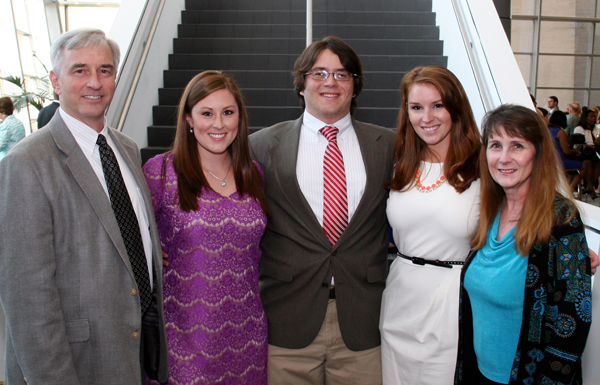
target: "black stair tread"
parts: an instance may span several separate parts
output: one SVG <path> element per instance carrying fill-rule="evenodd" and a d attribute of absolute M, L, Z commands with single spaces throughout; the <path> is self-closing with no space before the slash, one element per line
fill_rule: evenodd
<path fill-rule="evenodd" d="M 201 54 L 205 55 L 240 54 L 293 55 L 296 59 L 305 47 L 305 38 L 292 39 L 240 38 L 220 38 L 174 38 L 174 54 Z M 378 39 L 382 43 L 374 44 L 372 39 L 345 39 L 361 56 L 365 54 L 421 54 L 435 52 L 442 54 L 443 42 L 436 38 L 424 39 L 392 38 L 394 39 Z"/>
<path fill-rule="evenodd" d="M 245 0 L 241 1 L 237 0 L 221 0 L 217 1 L 213 0 L 185 0 L 185 8 L 188 10 L 291 10 L 305 10 L 306 6 L 306 0 Z"/>
<path fill-rule="evenodd" d="M 183 10 L 182 15 L 182 24 L 207 23 L 222 23 L 267 24 L 276 23 L 303 24 L 306 20 L 306 12 L 302 10 L 204 10 Z M 429 11 L 328 11 L 318 10 L 313 12 L 313 23 L 322 24 L 326 23 L 345 24 L 375 24 L 379 23 L 386 24 L 423 25 L 435 23 L 435 15 Z"/>
<path fill-rule="evenodd" d="M 178 24 L 178 34 L 179 38 L 190 37 L 200 37 L 215 38 L 228 36 L 239 37 L 272 38 L 297 38 L 305 36 L 306 27 L 302 24 L 287 25 L 282 24 Z M 424 38 L 439 38 L 439 27 L 432 25 L 360 25 L 338 24 L 313 24 L 313 36 L 336 34 L 344 39 L 355 38 L 378 38 L 388 39 L 401 37 Z"/>
<path fill-rule="evenodd" d="M 187 82 L 198 73 L 207 69 L 225 70 L 235 78 L 244 96 L 252 132 L 282 121 L 297 119 L 302 112 L 298 98 L 293 89 L 293 64 L 305 47 L 306 0 L 186 0 L 186 10 L 182 11 L 182 24 L 178 25 L 179 36 L 173 40 L 173 54 L 169 55 L 169 69 L 163 72 L 164 88 L 159 89 L 159 105 L 152 108 L 155 126 L 148 126 L 148 149 L 145 154 L 167 152 L 175 134 L 175 116 L 180 97 Z M 439 39 L 439 29 L 435 23 L 436 16 L 431 10 L 433 0 L 313 0 L 313 40 L 318 40 L 327 35 L 338 35 L 354 48 L 361 58 L 365 79 L 363 91 L 358 97 L 359 107 L 354 115 L 357 119 L 389 127 L 395 127 L 398 115 L 400 99 L 399 84 L 406 72 L 416 66 L 436 64 L 446 66 L 448 58 L 443 55 L 443 43 Z"/>
<path fill-rule="evenodd" d="M 283 70 L 291 72 L 297 56 L 293 55 L 248 54 L 232 54 L 228 55 L 210 54 L 171 54 L 169 57 L 169 68 L 172 70 L 182 70 L 206 67 L 210 67 L 221 70 L 240 70 L 244 69 L 250 71 Z M 365 62 L 373 61 L 382 62 L 382 61 L 395 62 L 404 58 L 412 60 L 425 60 L 443 57 L 442 55 L 437 53 L 427 54 L 399 54 L 364 54 L 360 55 L 364 68 Z"/>
<path fill-rule="evenodd" d="M 382 56 L 376 60 L 372 58 L 368 60 L 363 60 L 363 68 L 367 68 L 363 72 L 365 80 L 365 88 L 369 88 L 390 89 L 389 75 L 394 75 L 393 81 L 397 79 L 398 83 L 406 71 L 420 65 L 428 65 L 435 64 L 443 66 L 447 63 L 447 57 L 398 57 L 398 61 L 394 61 L 387 57 Z M 241 88 L 278 88 L 282 86 L 293 86 L 293 77 L 290 70 L 270 70 L 266 71 L 248 70 L 238 70 L 232 69 L 227 71 L 238 83 Z M 170 88 L 184 87 L 194 76 L 204 69 L 197 70 L 165 70 L 163 76 L 164 86 Z M 376 68 L 390 67 L 388 71 L 370 71 L 369 69 L 372 64 Z M 398 71 L 393 71 L 394 68 L 398 68 Z"/>
<path fill-rule="evenodd" d="M 401 11 L 405 10 L 422 11 L 431 11 L 432 7 L 432 0 L 404 0 L 400 1 L 378 0 L 329 0 L 325 1 L 313 1 L 313 11 L 327 10 L 342 11 L 348 10 L 357 11 Z M 242 1 L 236 0 L 186 0 L 185 7 L 188 10 L 298 10 L 302 11 L 306 9 L 306 0 L 246 0 Z"/>

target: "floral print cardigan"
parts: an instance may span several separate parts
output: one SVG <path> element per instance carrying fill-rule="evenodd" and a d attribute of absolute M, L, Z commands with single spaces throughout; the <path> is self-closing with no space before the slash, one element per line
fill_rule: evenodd
<path fill-rule="evenodd" d="M 571 215 L 571 209 L 564 198 L 557 196 L 554 205 L 555 223 L 564 223 L 554 226 L 548 244 L 535 245 L 529 254 L 526 280 L 522 326 L 509 384 L 581 384 L 581 358 L 589 331 L 592 312 L 590 262 L 588 247 L 584 233 L 584 226 L 578 213 L 572 220 L 565 224 L 565 220 Z M 469 297 L 464 288 L 464 275 L 476 252 L 471 252 L 462 271 L 459 325 L 459 345 L 455 384 L 460 385 L 476 384 L 478 372 L 473 343 L 472 315 Z"/>

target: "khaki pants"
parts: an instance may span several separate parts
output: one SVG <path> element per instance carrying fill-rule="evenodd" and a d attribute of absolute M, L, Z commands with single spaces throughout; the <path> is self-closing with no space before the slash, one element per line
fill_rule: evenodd
<path fill-rule="evenodd" d="M 300 349 L 289 349 L 268 345 L 268 381 L 269 385 L 372 385 L 382 385 L 381 348 L 378 347 L 362 351 L 352 351 L 347 348 L 342 338 L 338 322 L 336 304 L 336 300 L 330 299 L 323 324 L 315 340 L 307 347 Z"/>

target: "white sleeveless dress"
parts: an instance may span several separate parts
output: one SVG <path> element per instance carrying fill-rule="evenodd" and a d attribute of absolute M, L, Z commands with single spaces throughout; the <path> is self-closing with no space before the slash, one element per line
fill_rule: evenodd
<path fill-rule="evenodd" d="M 418 265 L 398 256 L 391 266 L 383 294 L 380 323 L 382 342 L 383 383 L 391 385 L 452 385 L 453 381 L 457 354 L 458 334 L 458 315 L 460 274 L 462 266 L 458 265 L 448 268 L 429 265 Z M 394 241 L 400 253 L 407 256 L 444 261 L 464 261 L 470 249 L 470 237 L 476 228 L 479 217 L 480 195 L 480 184 L 478 180 L 473 182 L 468 190 L 460 194 L 446 182 L 433 192 L 421 193 L 415 188 L 405 192 L 391 191 L 387 205 L 387 218 L 393 230 Z M 443 163 L 421 162 L 421 184 L 431 186 L 443 173 Z"/>

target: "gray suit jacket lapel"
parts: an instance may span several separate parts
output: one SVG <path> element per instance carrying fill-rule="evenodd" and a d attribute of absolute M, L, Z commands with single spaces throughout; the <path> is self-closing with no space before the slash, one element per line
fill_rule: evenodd
<path fill-rule="evenodd" d="M 70 170 L 75 180 L 83 191 L 119 253 L 129 272 L 132 277 L 134 276 L 129 259 L 119 227 L 113 212 L 109 199 L 84 153 L 79 146 L 62 119 L 58 119 L 57 124 L 48 125 L 57 147 L 66 155 L 66 165 Z M 116 139 L 114 143 L 119 143 Z M 127 159 L 128 155 L 123 157 Z"/>
<path fill-rule="evenodd" d="M 298 181 L 296 172 L 298 152 L 299 140 L 303 116 L 301 115 L 299 119 L 293 121 L 291 126 L 285 130 L 280 131 L 274 136 L 272 145 L 270 146 L 271 158 L 275 164 L 273 166 L 275 176 L 286 199 L 296 207 L 296 212 L 299 222 L 303 223 L 306 228 L 311 230 L 315 236 L 315 238 L 320 240 L 323 244 L 330 246 L 329 241 L 300 188 Z"/>

